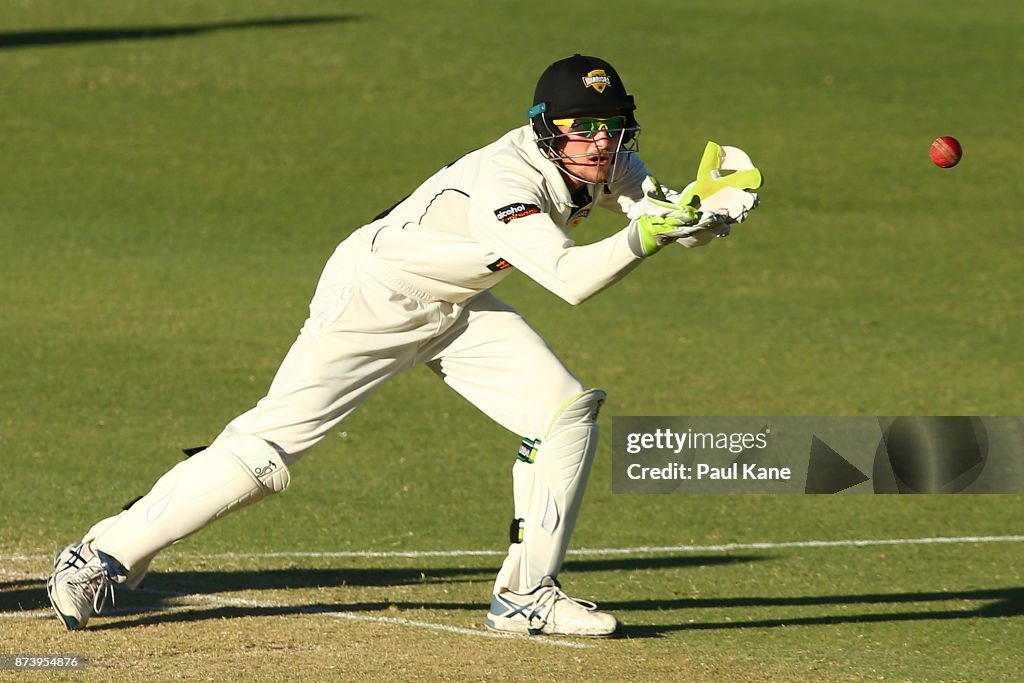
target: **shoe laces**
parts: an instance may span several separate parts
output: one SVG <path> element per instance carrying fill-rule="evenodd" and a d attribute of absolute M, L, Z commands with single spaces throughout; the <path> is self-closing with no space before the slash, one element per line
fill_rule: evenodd
<path fill-rule="evenodd" d="M 109 597 L 111 606 L 115 605 L 114 586 L 101 563 L 97 563 L 94 565 L 85 567 L 72 579 L 68 581 L 68 589 L 75 593 L 76 598 L 88 600 L 91 596 L 94 614 L 99 614 L 104 608 Z"/>
<path fill-rule="evenodd" d="M 54 559 L 54 571 L 58 572 L 66 570 L 80 570 L 89 562 L 82 552 L 83 545 L 80 543 L 68 547 L 56 553 Z"/>
<path fill-rule="evenodd" d="M 556 604 L 560 601 L 568 601 L 588 611 L 595 611 L 597 607 L 596 603 L 581 599 L 573 598 L 565 593 L 556 579 L 551 579 L 551 585 L 543 588 L 534 603 L 534 607 L 529 617 L 529 632 L 534 635 L 539 634 L 548 622 Z"/>

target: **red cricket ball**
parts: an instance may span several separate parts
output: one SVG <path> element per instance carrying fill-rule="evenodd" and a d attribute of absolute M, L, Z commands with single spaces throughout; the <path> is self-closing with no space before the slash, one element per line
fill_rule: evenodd
<path fill-rule="evenodd" d="M 959 142 L 956 138 L 949 136 L 941 136 L 934 140 L 930 148 L 930 156 L 932 161 L 938 166 L 944 168 L 950 168 L 956 165 L 960 160 L 962 156 L 962 148 Z"/>

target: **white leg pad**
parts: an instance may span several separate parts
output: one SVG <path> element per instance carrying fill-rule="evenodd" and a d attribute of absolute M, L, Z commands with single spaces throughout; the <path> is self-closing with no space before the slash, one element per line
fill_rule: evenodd
<path fill-rule="evenodd" d="M 129 572 L 128 582 L 137 584 L 153 556 L 162 549 L 183 539 L 231 512 L 258 501 L 267 495 L 283 491 L 290 483 L 289 471 L 278 451 L 263 439 L 248 435 L 231 435 L 220 438 L 205 450 L 178 464 L 158 480 L 150 492 L 121 514 L 98 523 L 89 533 L 92 548 L 101 550 L 117 559 Z"/>
<path fill-rule="evenodd" d="M 592 389 L 572 398 L 555 416 L 541 440 L 533 463 L 517 461 L 513 468 L 513 485 L 516 517 L 523 520 L 523 541 L 513 544 L 495 582 L 495 594 L 507 590 L 526 592 L 537 586 L 545 576 L 557 576 L 565 557 L 583 496 L 596 449 L 598 436 L 597 416 L 606 394 L 600 389 Z"/>

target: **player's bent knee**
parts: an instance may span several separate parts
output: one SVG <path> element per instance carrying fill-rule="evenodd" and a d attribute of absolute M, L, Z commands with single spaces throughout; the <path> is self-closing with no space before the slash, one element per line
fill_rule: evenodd
<path fill-rule="evenodd" d="M 602 389 L 594 388 L 582 392 L 570 398 L 559 410 L 552 421 L 549 432 L 557 426 L 582 423 L 595 423 L 601 407 L 606 399 L 606 394 Z"/>
<path fill-rule="evenodd" d="M 548 426 L 545 434 L 542 438 L 542 442 L 549 443 L 553 440 L 562 441 L 567 439 L 571 442 L 575 438 L 584 438 L 596 440 L 597 421 L 600 409 L 607 397 L 603 390 L 597 388 L 584 391 L 572 397 L 560 407 Z M 581 454 L 588 449 L 578 449 Z"/>
<path fill-rule="evenodd" d="M 267 494 L 280 493 L 290 485 L 290 470 L 277 449 L 265 440 L 257 436 L 241 434 L 234 434 L 218 438 L 210 448 L 216 447 L 233 456 Z"/>
<path fill-rule="evenodd" d="M 605 391 L 598 389 L 590 389 L 573 397 L 562 406 L 549 425 L 544 436 L 538 441 L 537 473 L 550 484 L 560 483 L 563 490 L 572 488 L 585 473 L 596 450 L 598 427 L 596 423 L 600 409 L 605 399 Z"/>

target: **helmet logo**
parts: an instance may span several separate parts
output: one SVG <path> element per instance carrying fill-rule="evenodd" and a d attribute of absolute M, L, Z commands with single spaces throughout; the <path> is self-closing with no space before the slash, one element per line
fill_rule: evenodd
<path fill-rule="evenodd" d="M 611 85 L 611 79 L 602 68 L 590 71 L 586 76 L 582 78 L 585 87 L 593 87 L 596 92 L 603 93 L 608 86 Z"/>

